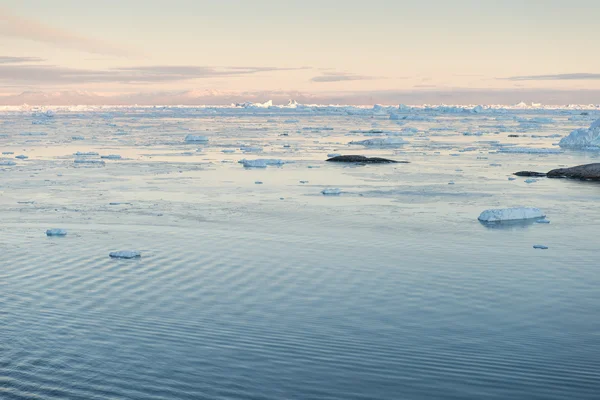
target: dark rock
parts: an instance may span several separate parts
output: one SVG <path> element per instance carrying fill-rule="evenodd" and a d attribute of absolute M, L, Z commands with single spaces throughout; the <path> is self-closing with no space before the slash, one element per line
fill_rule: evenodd
<path fill-rule="evenodd" d="M 565 178 L 587 180 L 600 180 L 600 163 L 593 163 L 569 168 L 565 168 L 555 169 L 548 172 L 547 175 L 548 178 Z"/>
<path fill-rule="evenodd" d="M 548 175 L 545 173 L 536 172 L 530 171 L 520 171 L 513 174 L 513 175 L 517 176 L 526 177 L 545 177 Z"/>
<path fill-rule="evenodd" d="M 375 157 L 369 158 L 364 156 L 356 155 L 341 155 L 343 156 L 338 156 L 327 159 L 326 161 L 330 162 L 351 163 L 373 164 L 396 163 L 409 163 L 406 161 L 398 161 L 382 158 Z"/>
<path fill-rule="evenodd" d="M 509 134 L 508 137 L 513 138 L 518 138 L 519 136 L 520 135 L 513 134 Z"/>

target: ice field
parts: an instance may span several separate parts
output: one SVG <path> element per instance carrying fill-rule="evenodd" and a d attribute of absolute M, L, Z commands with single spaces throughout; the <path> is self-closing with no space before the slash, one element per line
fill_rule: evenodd
<path fill-rule="evenodd" d="M 600 232 L 600 183 L 512 176 L 517 171 L 542 171 L 600 161 L 594 122 L 600 118 L 598 107 L 381 107 L 303 106 L 292 103 L 285 108 L 251 103 L 230 107 L 57 107 L 49 109 L 4 106 L 0 111 L 0 399 L 597 399 L 600 392 L 600 278 L 597 251 Z M 503 224 L 485 224 L 477 219 L 487 209 L 535 207 L 530 219 Z M 354 154 L 410 162 L 366 165 L 325 162 L 330 156 Z M 572 139 L 557 143 L 577 129 Z"/>

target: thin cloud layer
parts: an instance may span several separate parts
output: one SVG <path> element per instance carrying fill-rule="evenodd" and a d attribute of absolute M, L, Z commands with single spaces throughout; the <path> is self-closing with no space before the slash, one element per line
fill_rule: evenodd
<path fill-rule="evenodd" d="M 520 76 L 515 76 L 503 79 L 507 80 L 516 81 L 544 81 L 575 80 L 600 80 L 600 73 L 570 73 L 568 74 L 540 75 Z"/>
<path fill-rule="evenodd" d="M 0 64 L 18 64 L 23 63 L 42 62 L 46 60 L 36 57 L 24 57 L 4 56 L 0 56 Z"/>
<path fill-rule="evenodd" d="M 241 76 L 267 72 L 298 70 L 303 68 L 251 67 L 222 67 L 200 66 L 141 66 L 100 70 L 81 69 L 69 68 L 51 65 L 27 64 L 14 65 L 0 62 L 0 81 L 15 82 L 26 84 L 47 84 L 51 85 L 62 84 L 118 83 L 125 84 L 146 84 L 184 81 L 198 79 Z"/>
<path fill-rule="evenodd" d="M 323 72 L 323 74 L 319 76 L 314 77 L 310 80 L 313 82 L 325 83 L 332 82 L 354 81 L 369 80 L 379 79 L 375 77 L 357 75 L 349 73 L 331 72 Z"/>
<path fill-rule="evenodd" d="M 119 47 L 99 40 L 78 35 L 59 28 L 54 27 L 39 21 L 18 16 L 11 13 L 4 8 L 0 8 L 0 36 L 10 37 L 35 41 L 54 45 L 60 47 L 65 47 L 87 52 L 99 54 L 119 56 L 127 56 L 132 52 Z"/>

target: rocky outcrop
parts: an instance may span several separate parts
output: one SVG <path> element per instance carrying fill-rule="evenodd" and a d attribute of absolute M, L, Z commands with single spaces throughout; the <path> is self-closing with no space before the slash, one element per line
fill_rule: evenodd
<path fill-rule="evenodd" d="M 588 180 L 600 181 L 600 163 L 593 163 L 569 168 L 565 168 L 555 169 L 548 172 L 547 175 L 548 178 L 564 178 Z"/>
<path fill-rule="evenodd" d="M 545 173 L 529 171 L 520 171 L 513 174 L 513 175 L 517 176 L 526 177 L 545 177 L 548 175 Z"/>
<path fill-rule="evenodd" d="M 375 157 L 368 158 L 368 157 L 357 155 L 342 155 L 327 159 L 326 161 L 330 162 L 349 163 L 374 164 L 399 163 L 409 163 L 406 161 L 397 161 L 383 158 Z"/>

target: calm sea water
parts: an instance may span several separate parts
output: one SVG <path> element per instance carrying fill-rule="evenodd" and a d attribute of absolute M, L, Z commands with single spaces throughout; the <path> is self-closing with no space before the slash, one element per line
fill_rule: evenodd
<path fill-rule="evenodd" d="M 577 126 L 564 115 L 552 115 L 556 123 L 528 131 L 525 138 L 507 138 L 519 128 L 507 119 L 508 132 L 494 133 L 490 116 L 432 116 L 430 121 L 410 123 L 420 131 L 402 149 L 358 150 L 345 144 L 361 136 L 350 129 L 402 129 L 389 120 L 367 116 L 296 116 L 262 115 L 214 115 L 203 112 L 160 115 L 137 111 L 63 113 L 35 128 L 46 136 L 22 136 L 39 119 L 24 113 L 5 114 L 0 149 L 31 156 L 13 167 L 2 167 L 0 186 L 0 399 L 598 399 L 600 393 L 600 279 L 597 249 L 600 215 L 595 204 L 600 193 L 599 185 L 558 180 L 508 181 L 509 173 L 523 169 L 542 170 L 596 160 L 593 154 L 524 155 L 496 154 L 490 140 L 534 147 L 550 147 L 557 138 L 531 138 L 532 134 L 550 135 Z M 476 222 L 483 209 L 516 205 L 538 206 L 548 214 L 551 224 L 523 224 L 491 228 Z M 321 161 L 329 152 L 374 154 L 410 160 L 411 164 L 358 167 L 329 165 Z M 72 165 L 75 150 L 124 155 L 128 159 L 86 169 Z M 243 158 L 282 158 L 296 163 L 259 170 L 244 170 L 236 161 Z M 180 141 L 189 132 L 200 132 L 211 138 L 201 151 Z M 140 260 L 114 260 L 107 257 L 110 250 L 141 250 Z M 67 238 L 47 238 L 43 232 L 52 227 L 68 229 Z M 263 155 L 241 154 L 240 144 L 263 146 Z M 340 186 L 342 196 L 321 196 L 321 189 Z M 468 129 L 485 131 L 484 137 L 462 136 Z M 534 243 L 548 245 L 548 250 L 533 250 Z M 442 136 L 430 128 L 447 127 Z M 330 126 L 334 131 L 303 128 Z M 224 148 L 237 150 L 233 155 L 220 152 Z"/>

